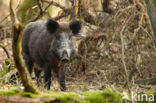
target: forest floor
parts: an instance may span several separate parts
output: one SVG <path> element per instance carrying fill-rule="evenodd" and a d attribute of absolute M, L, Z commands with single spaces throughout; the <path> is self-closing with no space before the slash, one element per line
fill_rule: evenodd
<path fill-rule="evenodd" d="M 119 103 L 123 101 L 122 97 L 124 93 L 128 93 L 126 83 L 124 79 L 124 75 L 120 74 L 123 73 L 123 69 L 118 68 L 122 65 L 114 62 L 112 64 L 110 59 L 105 59 L 108 57 L 98 57 L 96 56 L 90 57 L 86 60 L 87 66 L 85 72 L 78 72 L 77 67 L 77 60 L 71 61 L 73 62 L 66 66 L 66 78 L 67 94 L 60 92 L 60 88 L 57 81 L 55 77 L 55 74 L 53 72 L 53 79 L 50 91 L 45 90 L 44 87 L 44 83 L 41 83 L 40 87 L 38 87 L 41 92 L 43 93 L 47 93 L 48 94 L 43 94 L 39 96 L 33 96 L 31 97 L 31 94 L 27 93 L 24 96 L 24 93 L 18 93 L 23 90 L 23 87 L 21 82 L 17 74 L 17 70 L 15 68 L 14 63 L 12 59 L 11 38 L 6 38 L 1 41 L 1 45 L 2 43 L 6 48 L 9 53 L 10 57 L 10 59 L 8 59 L 6 54 L 2 48 L 0 48 L 0 53 L 3 55 L 0 55 L 0 90 L 4 90 L 6 91 L 1 91 L 0 95 L 1 95 L 5 96 L 0 99 L 3 103 L 7 103 L 7 101 L 11 101 L 12 102 L 17 100 L 21 103 L 25 103 L 24 101 L 28 101 L 26 103 L 38 103 L 38 101 L 43 102 L 48 101 L 52 102 L 53 101 L 58 101 L 61 103 L 67 103 L 65 102 L 60 102 L 62 101 L 66 101 L 65 97 L 70 98 L 71 103 L 75 101 L 80 101 L 83 103 L 94 103 L 92 102 L 87 102 L 89 101 L 93 101 L 91 98 L 98 96 L 99 97 L 100 96 L 105 98 L 109 95 L 111 95 L 110 100 L 101 99 L 101 98 L 95 99 L 98 101 L 104 101 L 104 102 L 108 101 L 108 103 L 113 100 L 116 102 L 110 102 L 112 103 L 117 103 L 116 100 Z M 131 92 L 144 93 L 142 94 L 150 93 L 150 92 L 154 94 L 154 91 L 156 91 L 156 86 L 154 81 L 154 83 L 150 82 L 145 78 L 151 78 L 151 74 L 155 73 L 155 69 L 152 69 L 148 68 L 148 70 L 141 71 L 143 77 L 139 76 L 141 77 L 136 76 L 132 81 L 131 88 Z M 146 58 L 146 61 L 145 66 L 148 67 L 154 67 L 156 61 L 154 55 L 149 58 Z M 85 98 L 86 99 L 80 97 L 84 96 L 83 94 L 81 93 L 89 91 L 99 91 L 94 93 L 91 92 L 92 96 L 85 95 Z M 18 91 L 16 92 L 11 94 L 12 96 L 7 97 L 4 95 L 10 95 L 10 91 L 8 94 L 7 92 L 11 90 L 16 90 Z M 36 83 L 35 77 L 33 72 L 32 76 L 33 78 L 33 82 Z M 137 83 L 135 80 L 137 77 L 137 80 L 146 80 Z M 103 92 L 105 93 L 106 91 L 106 95 L 103 96 Z M 31 99 L 27 98 L 28 96 L 34 99 Z M 141 75 L 138 73 L 134 74 L 137 75 Z M 108 92 L 108 87 L 111 91 Z M 58 92 L 58 95 L 54 94 Z M 80 98 L 82 99 L 74 99 L 76 98 Z M 51 91 L 55 91 L 55 93 L 53 92 Z M 70 103 L 68 98 L 68 102 Z M 87 93 L 90 94 L 90 92 Z M 46 95 L 49 94 L 49 96 Z M 43 78 L 43 73 L 42 76 Z M 96 102 L 99 103 L 101 102 Z"/>
<path fill-rule="evenodd" d="M 122 74 L 120 73 L 124 72 L 120 69 L 119 70 L 118 64 L 111 65 L 111 61 L 102 57 L 101 58 L 97 57 L 90 57 L 87 61 L 87 68 L 85 71 L 85 73 L 80 71 L 81 72 L 78 72 L 77 67 L 77 61 L 75 60 L 66 67 L 66 79 L 67 91 L 76 91 L 74 92 L 93 90 L 102 90 L 106 88 L 118 89 L 118 90 L 126 88 L 126 85 Z M 1 42 L 6 48 L 10 56 L 10 59 L 8 59 L 6 54 L 4 50 L 0 48 L 0 79 L 0 89 L 4 89 L 8 90 L 9 89 L 13 89 L 21 87 L 22 89 L 21 81 L 18 81 L 18 77 L 16 77 L 17 70 L 15 69 L 12 57 L 11 38 L 7 38 L 1 41 Z M 144 92 L 149 90 L 151 91 L 155 91 L 156 87 L 155 82 L 149 81 L 145 79 L 150 78 L 150 75 L 152 75 L 152 73 L 155 73 L 155 68 L 156 58 L 154 55 L 149 58 L 147 58 L 143 61 L 146 61 L 145 66 L 148 67 L 152 66 L 151 71 L 149 67 L 148 70 L 141 71 L 143 77 L 137 77 L 137 80 L 143 80 L 137 82 L 139 83 L 135 83 L 138 81 L 132 81 L 134 82 L 132 85 L 132 90 L 136 90 L 139 92 Z M 52 90 L 56 91 L 60 91 L 59 86 L 56 79 L 55 75 L 53 72 Z M 32 75 L 34 83 L 36 83 L 34 73 Z M 39 88 L 39 89 L 44 91 L 43 85 L 42 84 Z M 42 76 L 43 78 L 43 73 Z"/>
<path fill-rule="evenodd" d="M 94 26 L 88 23 L 83 22 L 83 29 L 87 31 L 83 34 L 87 36 L 90 35 L 90 39 L 84 39 L 81 45 L 81 49 L 86 51 L 87 53 L 83 55 L 83 63 L 78 59 L 73 60 L 71 63 L 66 66 L 66 79 L 67 93 L 72 94 L 68 97 L 78 94 L 78 98 L 85 96 L 80 94 L 83 92 L 92 91 L 99 91 L 100 94 L 92 93 L 87 94 L 95 95 L 100 97 L 106 89 L 106 97 L 110 95 L 107 91 L 109 88 L 112 92 L 111 96 L 116 96 L 120 95 L 118 99 L 116 99 L 120 101 L 123 94 L 128 93 L 128 87 L 131 92 L 147 94 L 145 93 L 152 93 L 156 91 L 156 49 L 155 42 L 156 40 L 153 34 L 149 19 L 144 3 L 140 0 L 141 2 L 135 5 L 130 4 L 127 0 L 120 0 L 122 1 L 114 13 L 110 15 L 108 13 L 108 18 L 104 19 L 99 17 L 100 22 L 105 25 L 98 25 Z M 6 53 L 2 47 L 0 47 L 0 90 L 7 90 L 5 91 L 0 91 L 0 94 L 10 94 L 5 92 L 7 91 L 16 89 L 19 93 L 11 91 L 12 94 L 16 94 L 24 95 L 19 91 L 23 90 L 22 84 L 17 74 L 17 71 L 15 67 L 14 62 L 12 58 L 12 51 L 11 44 L 12 46 L 11 33 L 11 24 L 9 20 L 5 20 L 0 26 L 0 43 L 5 47 L 9 54 L 10 58 L 7 57 Z M 51 94 L 51 91 L 58 93 L 60 93 L 59 85 L 58 85 L 55 74 L 53 73 L 51 89 L 49 92 L 43 88 L 44 83 L 38 87 L 40 91 L 46 93 Z M 34 73 L 32 75 L 34 84 L 36 84 Z M 50 99 L 55 99 L 50 96 L 49 100 Z M 129 87 L 127 85 L 129 82 Z M 47 94 L 42 94 L 45 96 Z M 85 103 L 90 103 L 89 101 Z"/>

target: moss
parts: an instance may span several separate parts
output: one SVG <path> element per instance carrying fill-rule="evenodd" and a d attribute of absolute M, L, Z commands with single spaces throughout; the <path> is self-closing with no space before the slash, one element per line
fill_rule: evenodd
<path fill-rule="evenodd" d="M 53 97 L 57 99 L 53 102 L 56 103 L 80 103 L 81 99 L 76 93 L 72 92 L 54 92 L 56 93 L 52 92 L 49 94 L 43 94 L 43 97 Z"/>
<path fill-rule="evenodd" d="M 23 92 L 20 94 L 24 97 L 34 98 L 38 96 L 37 94 L 29 92 Z"/>
<path fill-rule="evenodd" d="M 121 97 L 119 93 L 116 93 L 109 89 L 102 91 L 90 91 L 78 93 L 72 92 L 54 92 L 46 93 L 34 94 L 29 92 L 25 92 L 19 93 L 19 95 L 23 95 L 21 96 L 32 98 L 41 97 L 45 98 L 50 97 L 56 98 L 56 100 L 52 102 L 55 103 L 121 103 L 122 101 Z M 14 91 L 14 92 L 5 91 L 4 93 L 3 91 L 3 95 L 17 94 L 19 92 Z M 47 100 L 46 103 L 47 103 L 51 102 Z M 1 91 L 0 93 L 2 93 Z"/>
<path fill-rule="evenodd" d="M 19 93 L 19 91 L 15 90 L 0 90 L 0 96 L 10 96 L 15 95 Z"/>
<path fill-rule="evenodd" d="M 2 68 L 3 68 L 0 72 L 0 77 L 2 77 L 6 74 L 11 70 L 13 70 L 13 66 L 10 59 L 6 58 L 8 59 L 5 59 L 3 65 L 2 63 Z"/>
<path fill-rule="evenodd" d="M 43 94 L 43 97 L 55 97 L 56 99 L 57 100 L 53 103 L 120 103 L 122 102 L 122 98 L 120 94 L 118 93 L 116 93 L 109 89 L 102 91 L 91 91 L 83 92 L 79 94 L 72 92 L 54 92 L 56 93 L 51 92 L 50 94 Z"/>
<path fill-rule="evenodd" d="M 84 101 L 83 103 L 121 103 L 122 102 L 121 95 L 118 93 L 116 93 L 109 89 L 102 91 L 91 91 L 83 92 L 82 94 L 85 96 Z"/>
<path fill-rule="evenodd" d="M 1 72 L 0 70 L 0 77 L 2 77 L 8 72 L 6 70 L 2 70 Z"/>
<path fill-rule="evenodd" d="M 13 70 L 13 66 L 11 60 L 12 59 L 7 59 L 9 58 L 5 59 L 5 63 L 4 64 L 6 67 L 7 72 L 10 72 L 8 71 Z"/>

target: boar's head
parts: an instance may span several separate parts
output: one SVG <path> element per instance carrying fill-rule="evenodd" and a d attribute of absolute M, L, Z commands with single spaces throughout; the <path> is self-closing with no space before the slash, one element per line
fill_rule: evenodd
<path fill-rule="evenodd" d="M 47 28 L 47 30 L 50 34 L 54 36 L 54 40 L 52 41 L 50 49 L 54 56 L 55 56 L 60 60 L 65 63 L 71 61 L 74 54 L 74 47 L 72 39 L 72 36 L 78 36 L 81 29 L 81 22 L 79 21 L 74 21 L 70 23 L 62 22 L 58 22 L 52 19 L 49 19 L 46 24 Z"/>

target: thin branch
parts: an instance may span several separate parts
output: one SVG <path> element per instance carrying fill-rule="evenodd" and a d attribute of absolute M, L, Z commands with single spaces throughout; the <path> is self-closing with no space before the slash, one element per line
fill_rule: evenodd
<path fill-rule="evenodd" d="M 148 37 L 149 36 L 153 43 L 153 44 L 156 51 L 156 43 L 155 45 L 156 39 L 152 36 L 150 34 L 143 26 L 139 25 L 140 28 L 146 33 L 147 33 Z"/>
<path fill-rule="evenodd" d="M 10 12 L 5 18 L 0 21 L 0 24 L 4 22 L 10 15 Z"/>
<path fill-rule="evenodd" d="M 12 4 L 13 4 L 12 0 L 9 2 L 10 17 L 12 22 L 13 26 L 16 20 L 16 16 L 13 9 Z"/>
<path fill-rule="evenodd" d="M 156 85 L 156 76 L 155 78 L 151 78 L 139 80 L 136 80 L 135 83 L 139 84 L 144 83 L 142 84 L 148 83 L 148 85 Z"/>
<path fill-rule="evenodd" d="M 44 2 L 49 3 L 49 7 L 51 5 L 53 5 L 62 9 L 63 10 L 61 14 L 53 18 L 57 20 L 67 16 L 69 15 L 73 15 L 74 10 L 73 7 L 69 8 L 67 8 L 61 5 L 60 4 L 53 1 L 44 0 Z M 81 10 L 83 10 L 83 11 L 85 15 L 81 14 L 85 17 L 83 17 L 84 21 L 85 21 L 91 24 L 101 26 L 99 27 L 103 27 L 103 22 L 99 21 L 87 11 L 87 10 L 82 4 L 81 7 L 82 5 Z M 74 4 L 75 6 L 74 1 L 70 0 L 70 1 L 73 5 L 74 7 Z"/>
<path fill-rule="evenodd" d="M 10 15 L 10 12 L 5 18 L 0 21 L 0 24 L 4 22 Z M 18 4 L 15 10 L 17 10 L 18 9 L 21 2 L 21 0 L 19 0 Z"/>
<path fill-rule="evenodd" d="M 64 17 L 66 17 L 70 14 L 68 13 L 64 13 L 62 12 L 61 14 L 53 18 L 56 20 L 58 20 Z"/>
<path fill-rule="evenodd" d="M 38 6 L 40 10 L 40 15 L 42 15 L 43 11 L 41 5 L 40 0 L 37 0 Z"/>
<path fill-rule="evenodd" d="M 131 5 L 127 7 L 119 10 L 117 12 L 114 16 L 114 17 L 121 16 L 118 14 L 125 12 L 130 9 L 132 9 L 136 6 L 134 5 L 131 6 Z"/>
<path fill-rule="evenodd" d="M 65 9 L 67 8 L 63 6 L 56 2 L 52 1 L 44 0 L 45 2 L 55 6 L 61 8 L 61 9 Z"/>
<path fill-rule="evenodd" d="M 10 58 L 10 56 L 6 48 L 6 47 L 1 44 L 0 45 L 0 46 L 5 52 L 8 58 Z"/>
<path fill-rule="evenodd" d="M 121 50 L 122 54 L 121 53 L 122 57 L 121 57 L 124 69 L 125 75 L 126 80 L 129 93 L 130 94 L 131 94 L 131 90 L 129 80 L 128 76 L 129 78 L 128 74 L 125 60 L 125 47 L 124 42 L 123 33 L 128 23 L 132 17 L 133 16 L 129 17 L 127 21 L 125 21 L 125 23 L 120 33 L 120 37 L 121 41 L 122 51 Z"/>
<path fill-rule="evenodd" d="M 73 10 L 72 12 L 72 8 L 67 8 L 69 9 L 64 9 L 61 14 L 60 14 L 53 18 L 56 20 L 58 20 L 64 17 L 66 17 L 71 14 L 72 14 Z"/>
<path fill-rule="evenodd" d="M 46 6 L 44 10 L 42 10 L 42 14 L 40 10 L 40 14 L 34 19 L 32 21 L 35 21 L 41 18 L 42 16 L 45 15 L 46 11 L 51 5 L 54 5 L 54 6 L 58 7 L 66 11 L 68 11 L 69 9 L 67 9 L 65 7 L 53 1 L 47 1 L 47 0 L 44 0 L 44 2 L 49 3 L 47 7 Z M 58 16 L 58 17 L 55 17 L 57 21 L 59 19 L 63 17 L 66 17 L 67 16 L 67 14 L 63 14 Z M 40 3 L 39 5 L 41 5 Z M 41 10 L 41 9 L 40 9 Z"/>

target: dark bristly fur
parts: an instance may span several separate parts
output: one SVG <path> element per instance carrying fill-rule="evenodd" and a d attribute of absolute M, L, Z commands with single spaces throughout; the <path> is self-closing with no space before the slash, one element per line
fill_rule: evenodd
<path fill-rule="evenodd" d="M 59 28 L 59 24 L 54 20 L 53 19 L 49 19 L 46 25 L 47 27 L 47 31 L 49 31 L 51 33 L 55 33 L 58 28 Z"/>
<path fill-rule="evenodd" d="M 65 76 L 63 66 L 65 63 L 71 61 L 74 53 L 74 48 L 71 36 L 74 35 L 78 34 L 81 28 L 81 23 L 78 21 L 74 21 L 71 23 L 70 24 L 65 22 L 58 22 L 52 19 L 47 20 L 49 21 L 42 21 L 32 22 L 27 25 L 24 30 L 24 32 L 22 38 L 22 48 L 23 56 L 25 60 L 26 65 L 30 73 L 32 72 L 33 65 L 36 64 L 44 71 L 44 75 L 45 85 L 46 88 L 50 89 L 51 81 L 51 70 L 55 70 L 54 71 L 57 75 L 59 82 L 61 86 L 61 90 L 65 90 L 66 89 L 65 84 Z M 39 78 L 40 72 L 40 70 L 35 67 L 36 77 Z M 61 61 L 61 66 L 60 64 Z"/>
<path fill-rule="evenodd" d="M 81 22 L 79 21 L 73 21 L 75 22 L 71 22 L 69 28 L 70 26 L 71 31 L 72 29 L 73 34 L 77 34 L 81 29 Z"/>

